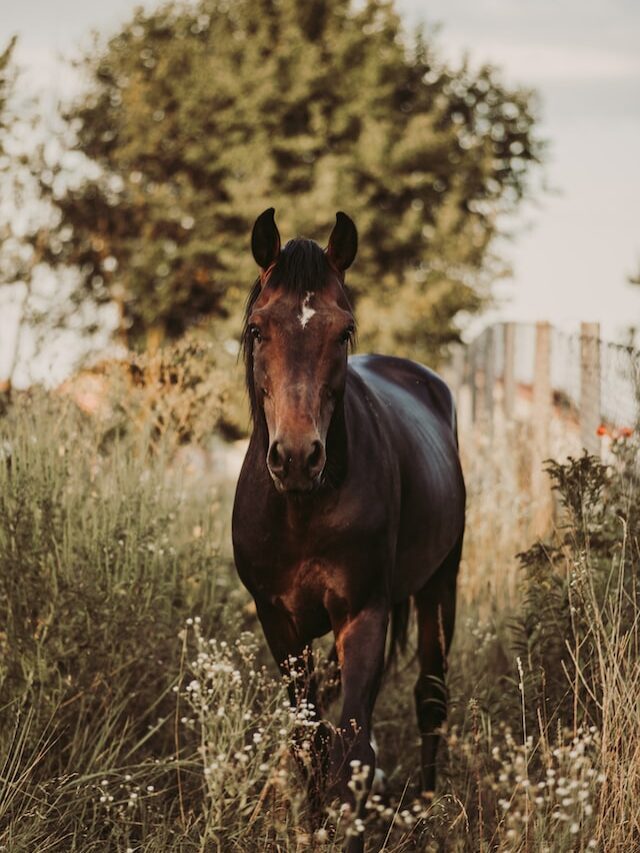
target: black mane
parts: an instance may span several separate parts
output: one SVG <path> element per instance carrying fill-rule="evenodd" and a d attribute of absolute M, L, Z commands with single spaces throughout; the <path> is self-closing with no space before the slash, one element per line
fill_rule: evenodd
<path fill-rule="evenodd" d="M 326 284 L 330 267 L 325 251 L 314 241 L 304 238 L 296 238 L 289 241 L 281 252 L 269 278 L 269 286 L 277 287 L 282 286 L 289 293 L 293 292 L 303 296 L 308 292 L 316 292 L 322 290 Z"/>

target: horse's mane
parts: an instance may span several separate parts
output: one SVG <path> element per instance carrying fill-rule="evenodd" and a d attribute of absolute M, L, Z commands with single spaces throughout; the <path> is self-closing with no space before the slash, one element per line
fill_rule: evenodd
<path fill-rule="evenodd" d="M 330 267 L 325 251 L 315 242 L 305 238 L 296 238 L 289 241 L 282 250 L 269 275 L 268 288 L 282 288 L 287 292 L 297 294 L 302 300 L 307 293 L 320 292 L 327 284 Z M 253 380 L 253 363 L 252 359 L 253 339 L 249 333 L 248 320 L 262 288 L 259 276 L 253 285 L 246 303 L 242 337 L 242 350 L 245 367 L 245 379 L 250 402 L 252 415 L 255 421 L 256 409 L 255 392 Z"/>

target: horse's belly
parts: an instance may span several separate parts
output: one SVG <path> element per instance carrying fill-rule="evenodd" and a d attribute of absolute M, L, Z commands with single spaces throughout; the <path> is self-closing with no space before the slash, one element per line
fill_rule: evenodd
<path fill-rule="evenodd" d="M 420 590 L 435 573 L 453 547 L 454 542 L 449 549 L 436 549 L 419 542 L 398 551 L 396 559 L 392 597 L 393 603 L 399 603 Z"/>
<path fill-rule="evenodd" d="M 416 482 L 417 477 L 405 484 L 398 535 L 392 588 L 394 601 L 399 601 L 419 590 L 437 570 L 459 540 L 464 530 L 465 495 L 462 476 L 456 459 L 452 459 L 441 479 L 431 477 L 428 482 Z"/>

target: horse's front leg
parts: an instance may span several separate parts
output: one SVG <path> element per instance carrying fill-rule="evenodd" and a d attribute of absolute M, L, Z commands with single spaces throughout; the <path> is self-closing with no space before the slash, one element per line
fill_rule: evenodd
<path fill-rule="evenodd" d="M 264 634 L 274 659 L 283 675 L 289 678 L 289 692 L 292 705 L 298 705 L 301 699 L 305 699 L 314 705 L 317 689 L 313 663 L 311 642 L 300 636 L 291 617 L 284 611 L 271 605 L 256 601 L 257 614 L 262 626 Z"/>
<path fill-rule="evenodd" d="M 256 602 L 258 616 L 271 652 L 281 672 L 288 680 L 288 689 L 290 701 L 294 708 L 299 708 L 306 702 L 308 719 L 316 723 L 316 730 L 312 739 L 313 747 L 310 758 L 310 764 L 302 760 L 298 752 L 299 763 L 307 777 L 311 820 L 314 826 L 319 823 L 322 808 L 321 797 L 328 758 L 329 728 L 320 719 L 321 710 L 318 701 L 318 679 L 314 664 L 311 642 L 301 637 L 296 629 L 293 621 L 287 613 L 270 605 Z M 308 737 L 301 737 L 299 741 L 304 742 Z"/>
<path fill-rule="evenodd" d="M 335 627 L 337 649 L 344 697 L 339 727 L 333 741 L 329 768 L 330 792 L 339 795 L 341 803 L 347 803 L 355 810 L 358 818 L 362 818 L 375 771 L 375 754 L 371 741 L 371 726 L 372 714 L 384 667 L 385 640 L 389 616 L 388 606 L 383 602 L 375 602 L 343 620 Z M 364 773 L 365 766 L 367 770 L 361 795 L 356 802 L 355 792 L 349 786 L 354 770 Z M 351 837 L 347 847 L 348 853 L 358 853 L 364 849 L 364 835 L 360 832 Z"/>

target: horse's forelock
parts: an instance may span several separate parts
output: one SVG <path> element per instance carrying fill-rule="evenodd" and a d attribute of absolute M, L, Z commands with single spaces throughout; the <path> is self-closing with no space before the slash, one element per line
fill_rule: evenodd
<path fill-rule="evenodd" d="M 276 287 L 282 287 L 287 293 L 296 293 L 303 297 L 307 292 L 319 292 L 326 286 L 330 269 L 329 261 L 325 252 L 318 244 L 311 240 L 303 238 L 295 238 L 287 243 L 278 258 L 268 279 L 269 286 Z"/>

